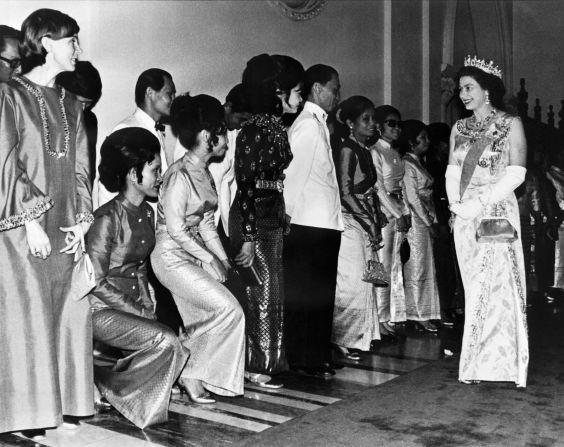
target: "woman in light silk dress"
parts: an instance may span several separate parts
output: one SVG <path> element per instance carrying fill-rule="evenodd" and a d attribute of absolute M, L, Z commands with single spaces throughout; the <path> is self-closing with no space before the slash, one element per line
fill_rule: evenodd
<path fill-rule="evenodd" d="M 156 321 L 155 304 L 148 291 L 147 260 L 155 244 L 154 223 L 154 212 L 145 197 L 157 197 L 161 178 L 160 143 L 152 133 L 143 128 L 131 127 L 113 132 L 101 146 L 100 181 L 109 192 L 120 192 L 116 197 L 96 210 L 94 223 L 88 234 L 88 250 L 96 276 L 96 285 L 89 296 L 91 307 L 94 340 L 123 351 L 125 355 L 110 367 L 95 365 L 95 381 L 101 393 L 113 407 L 140 428 L 167 421 L 172 386 L 185 365 L 188 355 L 177 336 L 170 328 Z"/>
<path fill-rule="evenodd" d="M 75 20 L 59 11 L 42 9 L 31 14 L 21 26 L 24 37 L 22 48 L 24 74 L 0 85 L 0 248 L 0 432 L 28 429 L 25 434 L 35 439 L 45 436 L 45 427 L 53 427 L 63 423 L 70 428 L 78 425 L 77 417 L 94 414 L 91 320 L 87 300 L 76 301 L 68 296 L 74 256 L 93 219 L 89 175 L 88 152 L 81 105 L 76 98 L 55 84 L 55 77 L 60 72 L 74 70 L 76 59 L 81 52 L 77 36 L 79 28 Z"/>
<path fill-rule="evenodd" d="M 349 360 L 360 360 L 359 351 L 369 351 L 372 340 L 379 340 L 380 336 L 375 285 L 362 280 L 368 260 L 377 259 L 376 250 L 381 247 L 382 238 L 381 233 L 382 219 L 376 188 L 376 172 L 367 143 L 376 134 L 376 126 L 374 118 L 374 105 L 369 99 L 361 96 L 354 96 L 344 101 L 340 106 L 339 120 L 345 124 L 349 135 L 334 151 L 337 177 L 340 193 L 345 230 L 342 234 L 338 260 L 337 283 L 333 316 L 332 341 Z"/>
<path fill-rule="evenodd" d="M 405 263 L 403 272 L 406 306 L 406 316 L 409 321 L 414 321 L 418 329 L 436 333 L 439 329 L 429 320 L 440 320 L 440 307 L 433 249 L 433 239 L 437 221 L 433 197 L 433 178 L 423 165 L 422 160 L 429 147 L 429 140 L 425 124 L 417 120 L 408 120 L 403 122 L 401 135 L 399 141 L 400 148 L 405 154 L 403 158 L 405 164 L 404 185 L 404 196 L 412 217 L 411 221 L 412 225 L 407 234 L 407 239 L 410 246 L 410 259 Z"/>
<path fill-rule="evenodd" d="M 245 325 L 243 311 L 235 298 L 221 283 L 225 281 L 229 264 L 215 227 L 214 216 L 218 200 L 212 178 L 207 166 L 211 158 L 224 156 L 226 148 L 226 127 L 224 121 L 224 109 L 219 101 L 207 95 L 190 96 L 183 95 L 175 99 L 171 107 L 171 118 L 178 131 L 178 138 L 186 150 L 186 155 L 169 167 L 165 175 L 159 196 L 156 238 L 156 246 L 151 256 L 152 264 L 157 278 L 171 291 L 187 331 L 183 343 L 190 351 L 191 356 L 178 382 L 187 391 L 191 399 L 198 403 L 214 403 L 204 389 L 220 395 L 231 396 L 243 394 L 245 350 Z"/>
<path fill-rule="evenodd" d="M 382 210 L 389 223 L 382 229 L 383 249 L 379 251 L 380 260 L 384 265 L 389 278 L 389 287 L 377 289 L 378 312 L 380 325 L 380 331 L 383 336 L 394 336 L 396 332 L 391 323 L 404 322 L 406 318 L 405 303 L 405 295 L 403 283 L 402 265 L 400 257 L 400 247 L 410 224 L 409 210 L 403 199 L 403 188 L 404 164 L 397 149 L 396 144 L 401 132 L 400 112 L 392 106 L 385 105 L 375 108 L 375 118 L 380 137 L 376 143 L 371 148 L 372 159 L 376 169 L 378 194 Z"/>
<path fill-rule="evenodd" d="M 454 235 L 457 254 L 466 295 L 465 322 L 459 370 L 459 380 L 465 384 L 483 380 L 515 382 L 518 387 L 525 387 L 529 359 L 526 314 L 526 289 L 524 263 L 520 232 L 519 210 L 514 191 L 525 179 L 526 144 L 521 120 L 498 110 L 505 90 L 500 73 L 485 65 L 473 66 L 476 62 L 468 58 L 459 74 L 460 98 L 467 109 L 473 112 L 473 116 L 458 121 L 452 130 L 449 163 L 446 174 L 446 184 L 451 210 L 454 215 Z M 481 218 L 489 216 L 506 217 L 515 229 L 518 237 L 513 241 L 477 241 L 476 234 Z"/>

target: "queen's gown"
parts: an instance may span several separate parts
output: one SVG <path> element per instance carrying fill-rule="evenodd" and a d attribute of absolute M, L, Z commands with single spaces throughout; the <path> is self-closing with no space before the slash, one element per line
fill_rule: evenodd
<path fill-rule="evenodd" d="M 408 320 L 417 321 L 425 321 L 441 318 L 433 249 L 433 242 L 431 236 L 431 226 L 437 222 L 433 197 L 433 179 L 416 155 L 408 152 L 404 157 L 405 169 L 404 182 L 405 200 L 410 210 L 412 218 L 412 225 L 407 234 L 407 239 L 410 246 L 410 259 L 405 263 L 403 271 L 406 308 L 406 316 Z"/>
<path fill-rule="evenodd" d="M 337 283 L 333 316 L 332 342 L 340 346 L 368 351 L 372 340 L 380 339 L 376 287 L 371 283 L 362 280 L 368 260 L 377 259 L 376 247 L 381 243 L 381 212 L 376 190 L 376 172 L 369 149 L 348 138 L 335 152 L 337 179 L 339 186 L 345 230 L 342 234 L 338 260 Z M 371 246 L 372 239 L 376 246 Z"/>
<path fill-rule="evenodd" d="M 151 257 L 152 266 L 159 281 L 171 291 L 185 326 L 186 332 L 183 343 L 190 351 L 190 357 L 182 374 L 182 378 L 202 380 L 204 388 L 217 394 L 230 396 L 243 394 L 245 351 L 245 320 L 242 308 L 233 295 L 212 274 L 211 263 L 215 256 L 221 260 L 227 259 L 214 224 L 214 214 L 218 201 L 213 181 L 206 165 L 189 151 L 169 168 L 165 175 L 159 196 L 156 238 L 156 245 Z"/>
<path fill-rule="evenodd" d="M 523 253 L 520 237 L 520 222 L 516 195 L 512 193 L 507 198 L 491 206 L 484 212 L 485 216 L 492 214 L 505 216 L 517 230 L 520 238 L 512 242 L 479 242 L 476 238 L 476 232 L 482 215 L 470 220 L 456 215 L 454 222 L 454 234 L 456 250 L 466 296 L 464 332 L 459 370 L 459 380 L 510 381 L 522 387 L 526 385 L 529 355 L 526 316 L 526 289 Z M 504 175 L 509 162 L 510 142 L 508 136 L 514 118 L 504 113 L 498 113 L 484 130 L 478 134 L 470 128 L 469 118 L 457 121 L 453 156 L 457 163 L 462 166 L 470 148 L 475 144 L 485 144 L 485 149 L 461 198 L 463 202 L 486 194 Z"/>
<path fill-rule="evenodd" d="M 7 83 L 0 83 L 0 391 L 0 432 L 58 426 L 62 421 L 61 415 L 86 416 L 93 413 L 92 336 L 88 300 L 75 301 L 68 295 L 74 256 L 58 252 L 65 246 L 65 234 L 58 227 L 68 227 L 91 217 L 92 210 L 88 152 L 81 105 L 74 96 L 57 87 L 42 87 L 22 76 Z M 36 218 L 49 237 L 52 250 L 45 260 L 31 255 L 26 239 L 25 222 Z M 66 117 L 68 132 L 68 152 L 64 153 L 65 143 L 65 130 L 62 109 Z M 51 155 L 46 151 L 45 130 L 49 133 Z M 32 92 L 45 98 L 42 106 Z M 48 127 L 42 121 L 42 114 Z"/>
<path fill-rule="evenodd" d="M 95 340 L 123 351 L 124 355 L 111 367 L 95 365 L 95 381 L 101 393 L 113 406 L 138 427 L 142 428 L 166 421 L 172 386 L 182 370 L 188 357 L 178 337 L 171 329 L 155 320 L 155 304 L 148 290 L 147 265 L 149 256 L 155 245 L 154 222 L 154 210 L 145 200 L 138 207 L 127 200 L 124 195 L 120 194 L 96 210 L 94 222 L 88 234 L 88 251 L 95 271 L 96 285 L 89 296 L 92 312 L 93 334 Z"/>

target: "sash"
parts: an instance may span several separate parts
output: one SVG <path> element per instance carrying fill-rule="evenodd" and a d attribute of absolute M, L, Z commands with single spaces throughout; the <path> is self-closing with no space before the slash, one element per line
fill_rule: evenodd
<path fill-rule="evenodd" d="M 491 138 L 488 138 L 484 135 L 473 143 L 466 156 L 463 163 L 460 184 L 460 198 L 462 199 L 464 193 L 469 184 L 479 160 L 487 147 L 492 142 Z"/>

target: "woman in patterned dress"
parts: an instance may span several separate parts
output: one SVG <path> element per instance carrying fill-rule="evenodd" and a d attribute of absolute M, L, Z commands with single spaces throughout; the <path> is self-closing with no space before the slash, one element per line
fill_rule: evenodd
<path fill-rule="evenodd" d="M 332 341 L 343 355 L 354 362 L 360 360 L 360 351 L 369 351 L 372 341 L 380 338 L 375 284 L 362 280 L 368 261 L 377 258 L 377 251 L 382 245 L 381 227 L 387 222 L 381 213 L 376 187 L 376 172 L 368 146 L 369 142 L 376 135 L 375 111 L 374 104 L 368 98 L 354 95 L 341 103 L 338 120 L 347 126 L 348 137 L 335 148 L 334 155 L 345 229 L 342 234 L 338 261 L 337 282 L 333 315 Z"/>
<path fill-rule="evenodd" d="M 74 19 L 56 10 L 40 9 L 31 14 L 23 23 L 22 76 L 15 76 L 7 83 L 0 83 L 0 160 L 2 184 L 0 188 L 0 346 L 0 431 L 30 430 L 25 434 L 37 439 L 45 435 L 45 428 L 62 424 L 70 428 L 78 425 L 77 417 L 93 414 L 92 336 L 88 300 L 75 301 L 69 294 L 74 254 L 82 243 L 93 221 L 87 144 L 81 105 L 77 99 L 55 83 L 56 75 L 64 71 L 73 71 L 81 50 L 78 41 L 79 26 Z"/>
<path fill-rule="evenodd" d="M 114 131 L 101 146 L 100 181 L 109 192 L 118 192 L 118 195 L 95 211 L 95 220 L 88 234 L 88 253 L 92 261 L 96 278 L 96 285 L 89 296 L 91 307 L 94 340 L 128 353 L 111 367 L 95 365 L 95 380 L 99 390 L 109 403 L 139 428 L 167 421 L 171 389 L 188 358 L 178 337 L 170 328 L 156 321 L 155 304 L 149 293 L 147 271 L 148 258 L 155 244 L 154 223 L 154 212 L 145 197 L 157 197 L 161 179 L 160 143 L 152 133 L 143 128 L 131 127 Z"/>
<path fill-rule="evenodd" d="M 514 191 L 525 179 L 526 145 L 521 119 L 502 112 L 499 108 L 505 91 L 500 70 L 479 60 L 468 57 L 458 76 L 461 100 L 468 111 L 472 111 L 472 116 L 458 121 L 451 132 L 449 165 L 446 174 L 446 188 L 454 221 L 453 228 L 457 254 L 466 295 L 465 322 L 458 381 L 469 383 L 485 380 L 514 382 L 518 387 L 525 387 L 529 359 L 526 317 L 526 292 L 525 275 L 518 206 Z M 481 219 L 493 216 L 508 219 L 518 239 L 476 240 Z"/>
<path fill-rule="evenodd" d="M 251 116 L 243 125 L 237 138 L 235 158 L 235 172 L 238 189 L 236 198 L 231 208 L 229 221 L 231 248 L 236 255 L 235 262 L 245 267 L 254 264 L 264 282 L 261 286 L 246 287 L 239 297 L 245 310 L 247 343 L 246 364 L 247 378 L 260 386 L 279 388 L 283 384 L 272 381 L 270 375 L 281 372 L 287 368 L 283 342 L 284 320 L 284 295 L 282 261 L 283 235 L 285 224 L 285 209 L 283 195 L 284 172 L 292 158 L 286 131 L 280 119 L 283 112 L 295 113 L 301 103 L 300 86 L 304 72 L 300 62 L 286 56 L 272 56 L 262 54 L 250 59 L 243 74 L 243 86 Z"/>

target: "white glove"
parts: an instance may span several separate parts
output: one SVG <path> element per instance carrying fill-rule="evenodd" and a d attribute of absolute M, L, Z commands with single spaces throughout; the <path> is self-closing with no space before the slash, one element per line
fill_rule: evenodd
<path fill-rule="evenodd" d="M 460 181 L 462 169 L 459 165 L 448 164 L 445 175 L 445 187 L 448 199 L 450 204 L 454 204 L 460 201 Z"/>
<path fill-rule="evenodd" d="M 492 203 L 496 203 L 504 199 L 515 190 L 518 186 L 524 182 L 526 174 L 526 168 L 515 165 L 507 166 L 505 175 L 493 186 L 489 195 L 485 197 L 483 201 L 484 205 L 487 205 Z"/>
<path fill-rule="evenodd" d="M 483 210 L 483 206 L 481 202 L 477 199 L 472 199 L 459 203 L 454 203 L 450 206 L 450 210 L 455 214 L 460 217 L 464 219 L 473 219 L 480 215 Z"/>

